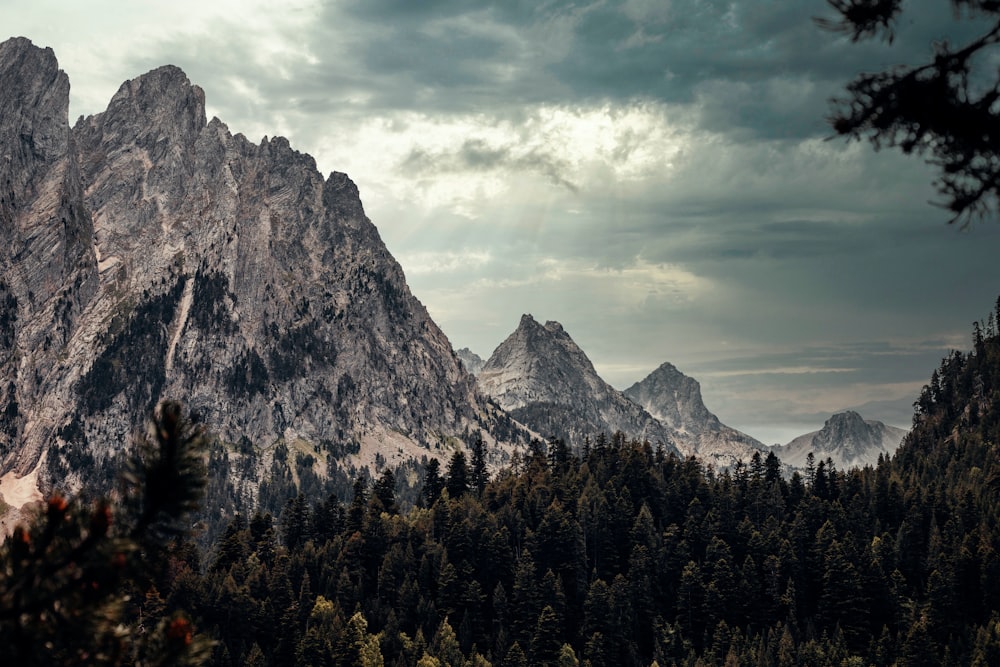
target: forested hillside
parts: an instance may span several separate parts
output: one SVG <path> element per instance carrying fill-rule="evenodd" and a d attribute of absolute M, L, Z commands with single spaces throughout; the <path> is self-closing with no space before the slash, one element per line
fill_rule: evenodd
<path fill-rule="evenodd" d="M 185 608 L 200 635 L 217 640 L 209 664 L 224 665 L 691 665 L 1000 665 L 1000 532 L 997 497 L 1000 470 L 995 443 L 1000 435 L 1000 342 L 994 315 L 975 328 L 971 353 L 954 353 L 943 361 L 915 404 L 914 428 L 894 458 L 862 470 L 840 471 L 825 461 L 786 481 L 773 454 L 721 475 L 620 434 L 591 443 L 535 442 L 529 454 L 489 481 L 478 446 L 469 461 L 458 451 L 444 472 L 432 461 L 427 470 L 419 506 L 403 513 L 395 496 L 396 480 L 388 468 L 372 486 L 359 477 L 352 502 L 309 502 L 302 493 L 288 502 L 279 518 L 261 514 L 232 521 L 218 545 L 205 556 L 187 540 L 173 543 L 167 565 L 123 604 L 146 627 L 160 627 Z"/>
<path fill-rule="evenodd" d="M 993 317 L 975 328 L 973 352 L 948 356 L 917 401 L 913 432 L 895 457 L 872 468 L 844 472 L 821 461 L 803 477 L 782 478 L 773 455 L 721 476 L 707 473 L 695 459 L 681 460 L 619 434 L 575 449 L 557 441 L 536 445 L 529 457 L 485 485 L 460 456 L 453 459 L 446 474 L 430 473 L 422 507 L 399 514 L 389 473 L 369 490 L 360 482 L 349 507 L 331 501 L 310 507 L 300 495 L 276 522 L 266 515 L 233 522 L 221 544 L 205 563 L 179 559 L 158 587 L 166 602 L 193 610 L 202 629 L 219 639 L 214 664 L 380 664 L 398 665 L 543 664 L 644 665 L 652 664 L 867 665 L 1000 664 L 1000 537 L 997 495 L 1000 471 L 995 444 L 1000 436 L 1000 340 Z"/>

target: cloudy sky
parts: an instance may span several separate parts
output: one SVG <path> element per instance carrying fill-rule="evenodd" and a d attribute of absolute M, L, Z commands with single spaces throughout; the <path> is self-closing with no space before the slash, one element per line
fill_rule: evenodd
<path fill-rule="evenodd" d="M 321 171 L 345 171 L 358 183 L 366 210 L 406 272 L 409 284 L 457 348 L 468 346 L 485 358 L 515 328 L 522 313 L 562 323 L 610 383 L 623 389 L 667 360 L 701 382 L 706 403 L 723 421 L 771 444 L 819 427 L 833 411 L 860 407 L 864 416 L 907 426 L 918 391 L 948 350 L 969 348 L 971 323 L 988 315 L 1000 291 L 1000 223 L 982 223 L 964 231 L 947 225 L 947 214 L 934 206 L 933 173 L 920 160 L 828 138 L 829 102 L 857 72 L 925 59 L 934 40 L 973 34 L 978 26 L 955 22 L 947 0 L 910 0 L 895 45 L 851 44 L 817 28 L 811 17 L 828 14 L 824 0 L 426 1 L 395 0 L 57 1 L 0 1 L 0 27 L 54 49 L 72 84 L 71 118 L 102 111 L 121 82 L 168 62 L 179 66 L 205 91 L 209 113 L 252 140 L 281 134 L 315 158 Z"/>

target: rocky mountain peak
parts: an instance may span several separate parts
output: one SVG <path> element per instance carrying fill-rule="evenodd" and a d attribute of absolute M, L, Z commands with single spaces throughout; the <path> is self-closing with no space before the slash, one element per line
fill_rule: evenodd
<path fill-rule="evenodd" d="M 746 461 L 757 451 L 763 450 L 764 446 L 753 438 L 721 423 L 717 416 L 710 412 L 703 401 L 700 384 L 694 379 L 684 374 L 669 362 L 665 362 L 641 381 L 634 384 L 623 392 L 625 396 L 648 411 L 653 416 L 674 432 L 675 442 L 684 455 L 694 455 L 719 468 L 728 468 L 740 460 Z"/>
<path fill-rule="evenodd" d="M 572 387 L 582 385 L 604 389 L 590 361 L 558 322 L 550 321 L 543 326 L 529 314 L 523 314 L 516 330 L 500 344 L 484 365 L 478 377 L 480 384 L 504 409 L 512 410 L 540 400 L 562 402 L 560 396 Z"/>
<path fill-rule="evenodd" d="M 255 145 L 216 119 L 206 124 L 204 93 L 175 66 L 162 67 L 122 84 L 105 111 L 67 125 L 69 83 L 51 53 L 20 39 L 0 45 L 0 280 L 0 473 L 37 474 L 41 486 L 73 487 L 89 476 L 100 476 L 134 428 L 163 397 L 180 398 L 199 414 L 224 444 L 241 443 L 237 456 L 251 497 L 280 445 L 314 462 L 317 476 L 334 476 L 337 467 L 389 465 L 426 456 L 445 456 L 463 434 L 481 429 L 488 444 L 510 443 L 525 432 L 484 398 L 452 352 L 451 345 L 406 284 L 403 272 L 366 216 L 356 185 L 342 172 L 323 178 L 312 159 L 278 136 Z M 504 449 L 492 449 L 499 462 Z"/>
<path fill-rule="evenodd" d="M 681 430 L 690 429 L 700 431 L 708 429 L 717 430 L 720 426 L 718 418 L 707 409 L 702 398 L 700 384 L 694 379 L 684 374 L 669 362 L 665 362 L 644 379 L 625 390 L 625 395 L 650 411 L 652 415 L 674 428 Z"/>
<path fill-rule="evenodd" d="M 12 196 L 16 207 L 18 200 L 24 201 L 25 187 L 34 179 L 39 169 L 66 156 L 69 137 L 68 127 L 69 81 L 67 75 L 60 69 L 53 50 L 37 48 L 30 40 L 20 37 L 0 43 L 0 70 L 5 94 L 0 95 L 0 141 L 4 150 L 0 153 L 0 173 L 4 176 L 2 183 L 6 190 L 3 206 L 10 207 Z"/>
<path fill-rule="evenodd" d="M 195 112 L 199 110 L 204 111 L 204 93 L 200 87 L 193 85 L 183 70 L 177 66 L 168 64 L 154 69 L 133 79 L 124 82 L 109 102 L 109 108 L 115 108 L 125 100 L 130 100 L 137 106 L 139 111 L 148 114 L 153 110 L 166 109 L 189 109 Z"/>
<path fill-rule="evenodd" d="M 53 100 L 52 109 L 58 115 L 62 95 L 50 96 L 48 92 L 55 85 L 68 101 L 68 77 L 59 68 L 55 54 L 51 48 L 38 48 L 29 39 L 22 37 L 15 37 L 0 43 L 0 60 L 4 65 L 5 74 L 4 87 L 18 91 L 23 98 L 23 104 L 17 105 L 29 108 L 37 108 L 42 100 L 48 97 Z M 6 107 L 13 108 L 14 104 L 10 99 L 5 97 Z"/>
<path fill-rule="evenodd" d="M 907 432 L 875 420 L 866 420 L 857 412 L 849 410 L 832 415 L 826 420 L 822 429 L 795 438 L 788 444 L 774 448 L 775 453 L 786 463 L 794 467 L 803 467 L 810 452 L 817 462 L 831 458 L 838 467 L 845 468 L 875 464 L 881 454 L 893 454 Z"/>
<path fill-rule="evenodd" d="M 662 442 L 668 449 L 672 449 L 671 439 L 660 423 L 639 406 L 633 403 L 599 377 L 588 357 L 558 322 L 550 321 L 541 326 L 531 315 L 524 314 L 514 332 L 498 346 L 477 376 L 479 386 L 518 420 L 544 436 L 556 435 L 578 443 L 601 432 L 609 434 L 619 430 L 631 437 L 647 438 L 653 443 Z"/>
<path fill-rule="evenodd" d="M 355 227 L 359 226 L 360 221 L 366 219 L 362 204 L 359 191 L 355 183 L 344 173 L 335 171 L 330 173 L 324 185 L 323 192 L 323 203 L 334 215 Z"/>
<path fill-rule="evenodd" d="M 848 410 L 833 415 L 824 422 L 824 426 L 820 433 L 827 432 L 833 434 L 848 434 L 864 432 L 868 430 L 867 425 L 865 421 L 860 414 L 852 410 Z"/>
<path fill-rule="evenodd" d="M 835 414 L 825 421 L 824 428 L 837 429 L 853 428 L 856 429 L 864 428 L 865 421 L 860 414 L 852 410 L 846 410 Z"/>
<path fill-rule="evenodd" d="M 880 423 L 868 423 L 856 411 L 846 411 L 833 415 L 825 421 L 824 426 L 813 439 L 813 447 L 826 452 L 839 452 L 844 458 L 855 458 L 867 451 L 873 449 L 882 449 L 882 433 L 879 427 Z"/>
<path fill-rule="evenodd" d="M 539 322 L 529 313 L 524 313 L 521 317 L 517 328 L 513 334 L 521 333 L 525 335 L 535 334 L 540 335 L 550 334 L 568 337 L 559 321 L 549 320 L 543 324 Z"/>
<path fill-rule="evenodd" d="M 166 150 L 192 145 L 206 124 L 205 97 L 202 88 L 192 85 L 182 69 L 168 64 L 122 84 L 112 98 L 106 111 L 102 115 L 102 129 L 105 136 L 118 142 L 131 142 L 150 151 L 150 157 L 155 160 L 161 158 Z"/>

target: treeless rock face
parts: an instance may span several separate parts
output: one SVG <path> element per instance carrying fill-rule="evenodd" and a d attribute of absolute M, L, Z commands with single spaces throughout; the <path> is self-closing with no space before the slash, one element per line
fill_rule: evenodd
<path fill-rule="evenodd" d="M 7 504 L 13 507 L 21 507 L 32 502 L 41 502 L 43 498 L 37 487 L 37 474 L 30 474 L 19 478 L 13 471 L 0 477 L 0 498 Z"/>
<path fill-rule="evenodd" d="M 206 121 L 204 95 L 177 67 L 165 66 L 123 84 L 104 112 L 67 125 L 69 83 L 52 53 L 19 38 L 0 44 L 0 426 L 0 471 L 25 475 L 43 460 L 41 482 L 74 485 L 120 448 L 157 402 L 166 396 L 182 399 L 226 442 L 248 441 L 265 452 L 279 440 L 305 442 L 325 456 L 365 447 L 389 461 L 421 452 L 442 455 L 432 445 L 472 428 L 504 434 L 505 442 L 521 431 L 479 393 L 445 337 L 407 286 L 402 272 L 365 214 L 356 185 L 344 174 L 334 172 L 324 179 L 310 156 L 297 152 L 280 136 L 253 144 L 217 119 Z M 247 471 L 247 479 L 258 479 L 263 470 Z"/>
<path fill-rule="evenodd" d="M 754 438 L 722 423 L 704 404 L 699 383 L 669 363 L 664 363 L 642 380 L 623 391 L 626 397 L 645 408 L 662 423 L 675 432 L 675 442 L 685 456 L 695 456 L 719 470 L 731 468 L 738 462 L 749 463 L 756 452 L 765 457 L 769 449 Z"/>

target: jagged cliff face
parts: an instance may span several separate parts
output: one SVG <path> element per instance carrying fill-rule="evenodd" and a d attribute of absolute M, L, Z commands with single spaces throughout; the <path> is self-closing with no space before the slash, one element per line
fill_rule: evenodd
<path fill-rule="evenodd" d="M 464 368 L 473 375 L 478 375 L 486 362 L 476 353 L 465 347 L 456 351 L 456 354 L 460 360 Z"/>
<path fill-rule="evenodd" d="M 722 423 L 704 404 L 699 383 L 681 372 L 670 363 L 664 363 L 643 380 L 634 384 L 623 392 L 625 396 L 646 410 L 674 433 L 675 442 L 683 454 L 695 456 L 717 468 L 729 468 L 739 461 L 748 461 L 756 451 L 767 452 L 766 447 L 755 439 Z"/>
<path fill-rule="evenodd" d="M 19 38 L 0 44 L 0 269 L 0 366 L 0 453 L 3 471 L 29 472 L 42 460 L 46 470 L 72 475 L 83 459 L 97 463 L 109 455 L 162 397 L 184 399 L 226 441 L 248 440 L 265 449 L 278 441 L 308 443 L 320 452 L 359 448 L 360 464 L 376 450 L 388 460 L 427 453 L 424 447 L 469 428 L 510 429 L 509 420 L 480 395 L 443 334 L 409 290 L 400 269 L 364 212 L 358 190 L 344 173 L 321 177 L 312 158 L 293 150 L 282 137 L 253 144 L 217 119 L 206 122 L 203 93 L 177 67 L 163 67 L 122 85 L 105 112 L 67 125 L 69 83 L 52 53 Z"/>
<path fill-rule="evenodd" d="M 876 464 L 880 455 L 891 455 L 896 451 L 906 434 L 906 430 L 890 426 L 875 420 L 865 420 L 855 411 L 848 411 L 830 416 L 821 430 L 802 435 L 783 446 L 773 447 L 774 451 L 785 464 L 798 468 L 805 468 L 809 453 L 813 453 L 816 462 L 832 459 L 836 466 L 840 469 Z"/>
<path fill-rule="evenodd" d="M 655 417 L 665 424 L 677 430 L 718 430 L 721 425 L 717 417 L 707 410 L 702 399 L 699 382 L 685 375 L 670 363 L 664 363 L 643 380 L 634 384 L 623 392 L 629 398 L 646 409 Z"/>
<path fill-rule="evenodd" d="M 60 373 L 83 314 L 100 290 L 97 261 L 92 248 L 93 220 L 86 206 L 74 139 L 67 120 L 69 80 L 58 68 L 53 52 L 37 50 L 27 40 L 17 39 L 0 44 L 0 232 L 3 241 L 0 251 L 0 363 L 3 385 L 0 391 L 0 447 L 4 469 L 16 468 L 23 473 L 32 468 L 39 458 L 44 442 L 50 437 L 66 404 Z"/>
<path fill-rule="evenodd" d="M 535 321 L 531 315 L 523 315 L 517 328 L 494 352 L 477 377 L 480 387 L 519 421 L 546 437 L 554 435 L 578 444 L 586 437 L 593 438 L 599 433 L 609 434 L 620 430 L 630 437 L 645 438 L 654 444 L 662 442 L 668 451 L 674 451 L 672 434 L 645 410 L 629 400 L 599 377 L 590 361 L 558 322 L 549 321 L 544 326 Z"/>

